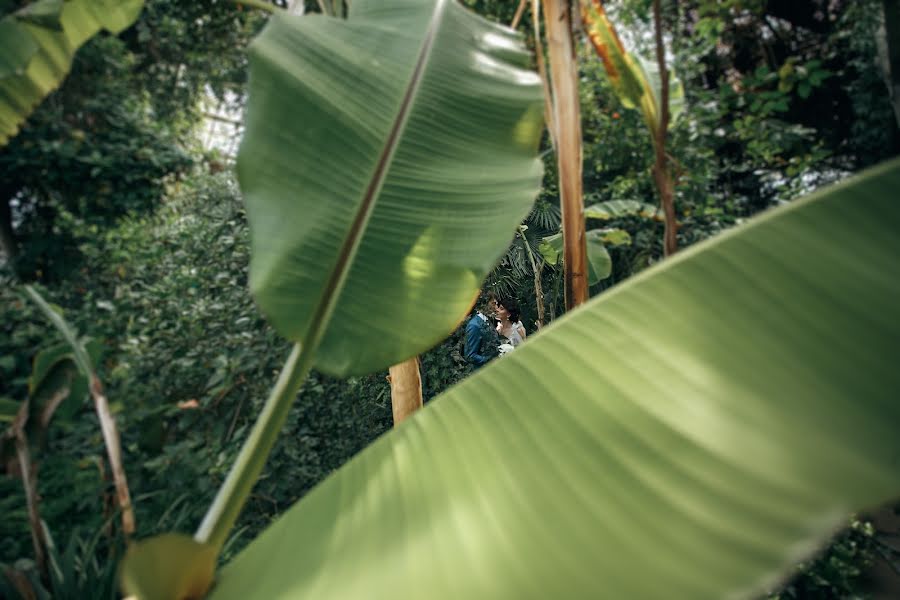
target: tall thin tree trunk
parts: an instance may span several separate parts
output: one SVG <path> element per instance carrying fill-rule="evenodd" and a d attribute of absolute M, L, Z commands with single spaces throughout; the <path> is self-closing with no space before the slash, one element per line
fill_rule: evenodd
<path fill-rule="evenodd" d="M 663 38 L 661 11 L 661 0 L 654 0 L 653 5 L 655 32 L 656 55 L 661 79 L 660 108 L 659 129 L 651 134 L 654 140 L 655 162 L 653 169 L 653 175 L 658 192 L 665 219 L 664 242 L 664 256 L 668 257 L 677 251 L 677 222 L 674 204 L 674 184 L 668 166 L 666 151 L 666 141 L 670 117 L 669 106 L 669 73 L 666 66 L 665 49 Z"/>
<path fill-rule="evenodd" d="M 538 316 L 536 327 L 539 331 L 543 327 L 545 320 L 545 308 L 543 298 L 542 281 L 541 283 L 542 272 L 544 264 L 542 260 L 539 267 L 534 273 L 534 283 Z"/>
<path fill-rule="evenodd" d="M 419 367 L 419 358 L 415 356 L 407 360 L 392 366 L 389 369 L 393 418 L 395 426 L 410 416 L 416 411 L 422 408 L 423 404 L 422 385 Z"/>
<path fill-rule="evenodd" d="M 541 80 L 544 99 L 544 112 L 545 120 L 548 131 L 548 137 L 555 152 L 557 146 L 556 137 L 556 131 L 553 116 L 553 98 L 548 81 L 548 77 L 544 55 L 543 44 L 541 36 L 540 19 L 540 0 L 532 0 L 532 21 L 533 25 L 536 62 Z"/>
<path fill-rule="evenodd" d="M 539 267 L 537 264 L 532 251 L 527 239 L 523 232 L 521 234 L 534 275 L 534 286 L 538 318 L 536 324 L 537 330 L 541 329 L 544 323 L 545 311 L 541 278 L 542 271 L 544 264 L 542 260 Z"/>
<path fill-rule="evenodd" d="M 544 4 L 551 72 L 551 83 L 554 101 L 553 112 L 557 138 L 557 156 L 561 198 L 564 252 L 565 285 L 564 290 L 566 309 L 570 310 L 588 300 L 588 272 L 582 190 L 582 142 L 578 85 L 578 71 L 572 29 L 571 3 L 567 0 L 545 0 Z"/>
<path fill-rule="evenodd" d="M 60 314 L 53 310 L 43 297 L 31 285 L 25 285 L 25 290 L 28 295 L 44 314 L 47 319 L 58 329 L 72 349 L 79 369 L 89 383 L 89 391 L 92 397 L 100 424 L 114 480 L 122 521 L 123 531 L 127 539 L 135 530 L 134 516 L 128 486 L 122 461 L 120 441 L 115 421 L 109 409 L 109 403 L 103 392 L 102 384 L 93 369 L 89 355 L 73 331 Z"/>

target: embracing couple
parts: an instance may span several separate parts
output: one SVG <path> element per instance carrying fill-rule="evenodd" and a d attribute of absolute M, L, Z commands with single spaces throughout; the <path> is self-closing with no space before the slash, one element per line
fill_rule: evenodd
<path fill-rule="evenodd" d="M 498 355 L 510 351 L 522 343 L 526 337 L 526 331 L 520 320 L 519 310 L 516 301 L 510 298 L 498 298 L 492 291 L 485 296 L 482 304 L 466 325 L 464 353 L 465 359 L 477 369 Z"/>

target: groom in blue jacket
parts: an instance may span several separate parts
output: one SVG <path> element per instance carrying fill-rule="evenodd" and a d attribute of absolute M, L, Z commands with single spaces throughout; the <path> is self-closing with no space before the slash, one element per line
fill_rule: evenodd
<path fill-rule="evenodd" d="M 492 291 L 486 295 L 484 303 L 469 320 L 466 325 L 465 335 L 464 354 L 465 359 L 477 369 L 484 365 L 499 354 L 499 336 L 490 317 L 495 314 L 497 306 L 496 296 Z"/>

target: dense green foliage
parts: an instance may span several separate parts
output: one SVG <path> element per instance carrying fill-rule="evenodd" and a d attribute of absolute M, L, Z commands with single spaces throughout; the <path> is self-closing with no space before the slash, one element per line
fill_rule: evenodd
<path fill-rule="evenodd" d="M 242 12 L 236 5 L 207 0 L 188 3 L 164 0 L 150 0 L 135 25 L 119 38 L 101 35 L 91 40 L 76 55 L 70 77 L 29 117 L 20 134 L 0 150 L 0 227 L 6 252 L 16 253 L 15 270 L 26 279 L 57 280 L 80 266 L 78 247 L 124 215 L 144 213 L 158 206 L 166 182 L 182 177 L 193 163 L 203 159 L 192 136 L 203 108 L 201 103 L 239 98 L 246 76 L 245 46 L 262 21 L 258 14 Z"/>
<path fill-rule="evenodd" d="M 83 248 L 87 267 L 76 285 L 44 291 L 77 327 L 105 341 L 100 373 L 115 411 L 119 413 L 129 482 L 134 494 L 140 536 L 191 525 L 198 520 L 224 474 L 289 348 L 261 320 L 246 288 L 248 241 L 242 207 L 231 179 L 221 176 L 196 176 L 168 198 L 164 210 L 155 217 L 133 217 Z M 313 374 L 307 384 L 271 462 L 273 468 L 257 488 L 238 530 L 237 548 L 316 483 L 390 426 L 390 397 L 387 383 L 380 374 L 343 382 Z M 65 546 L 76 532 L 90 537 L 112 514 L 111 484 L 104 470 L 102 441 L 89 403 L 84 404 L 75 419 L 51 430 L 41 461 L 39 481 L 43 515 L 58 543 Z M 30 367 L 29 356 L 16 348 L 40 346 L 56 334 L 13 286 L 3 286 L 3 313 L 0 355 L 14 359 L 5 361 L 0 396 L 23 397 Z M 2 479 L 4 509 L 2 562 L 30 554 L 20 482 L 10 477 Z M 105 553 L 112 538 L 102 537 L 101 550 Z"/>
<path fill-rule="evenodd" d="M 680 247 L 687 246 L 712 236 L 762 210 L 794 198 L 900 152 L 900 131 L 891 117 L 891 106 L 876 58 L 880 1 L 836 3 L 818 17 L 816 2 L 791 3 L 789 8 L 761 2 L 709 2 L 701 0 L 670 6 L 664 17 L 671 36 L 675 70 L 685 86 L 687 108 L 673 125 L 667 149 L 674 159 Z M 587 44 L 580 51 L 582 129 L 584 133 L 584 172 L 585 206 L 610 199 L 657 203 L 651 172 L 652 149 L 640 112 L 624 109 L 606 79 L 603 66 Z M 588 221 L 588 227 L 618 227 L 630 232 L 631 244 L 610 248 L 614 270 L 612 278 L 592 288 L 595 293 L 643 269 L 662 258 L 662 222 L 631 216 L 610 221 Z M 534 319 L 534 288 L 525 253 L 514 248 L 488 282 L 495 289 L 518 297 L 531 323 Z M 543 190 L 528 221 L 527 235 L 536 251 L 541 238 L 558 230 L 558 193 L 553 155 L 548 153 Z M 620 29 L 632 28 L 636 32 L 624 38 L 638 54 L 653 58 L 649 0 L 631 0 L 610 4 Z M 561 313 L 561 301 L 555 300 L 561 272 L 549 268 L 544 272 L 543 287 L 551 316 Z M 515 11 L 506 3 L 477 2 L 506 23 Z M 521 27 L 530 33 L 529 17 Z"/>
<path fill-rule="evenodd" d="M 274 597 L 315 594 L 328 598 L 377 596 L 450 598 L 483 594 L 493 598 L 553 597 L 592 598 L 599 594 L 627 598 L 722 598 L 736 590 L 763 591 L 761 580 L 777 575 L 844 519 L 847 507 L 863 508 L 893 499 L 900 488 L 897 466 L 899 407 L 889 399 L 900 375 L 888 357 L 900 334 L 895 316 L 900 282 L 882 277 L 900 246 L 890 215 L 898 215 L 893 192 L 900 183 L 900 160 L 894 160 L 850 181 L 804 198 L 681 254 L 581 306 L 525 344 L 446 392 L 430 407 L 373 444 L 286 513 L 220 572 L 211 599 L 243 598 L 254 593 Z M 843 281 L 828 277 L 837 262 L 847 266 Z M 297 562 L 292 550 L 302 548 L 309 559 Z M 771 253 L 783 259 L 774 267 Z M 146 563 L 147 577 L 157 571 Z"/>
<path fill-rule="evenodd" d="M 16 237 L 22 249 L 16 265 L 21 273 L 33 278 L 58 277 L 77 266 L 77 246 L 129 212 L 147 212 L 158 204 L 166 179 L 178 177 L 193 161 L 167 130 L 146 113 L 130 88 L 127 75 L 132 67 L 126 55 L 123 42 L 116 38 L 100 37 L 91 42 L 77 54 L 72 73 L 63 88 L 47 100 L 31 118 L 21 133 L 0 151 L 0 178 L 3 182 L 4 203 L 9 203 L 10 217 L 17 222 Z"/>
<path fill-rule="evenodd" d="M 32 116 L 21 134 L 0 151 L 0 224 L 12 229 L 18 253 L 0 280 L 0 397 L 23 398 L 34 356 L 60 339 L 16 288 L 11 265 L 21 277 L 42 282 L 42 290 L 80 330 L 103 342 L 99 371 L 119 421 L 140 536 L 195 527 L 232 462 L 290 347 L 261 318 L 248 292 L 249 240 L 243 205 L 231 173 L 214 174 L 219 160 L 202 153 L 196 137 L 206 102 L 241 103 L 246 74 L 245 46 L 264 20 L 264 14 L 219 1 L 149 0 L 139 22 L 120 36 L 100 35 L 78 52 L 71 76 Z M 831 2 L 819 18 L 817 2 L 779 3 L 694 0 L 686 3 L 664 3 L 675 67 L 685 84 L 687 108 L 672 128 L 668 148 L 674 160 L 681 247 L 704 240 L 762 211 L 898 153 L 900 137 L 875 56 L 880 1 Z M 391 426 L 390 391 L 384 372 L 340 381 L 313 372 L 303 389 L 282 435 L 222 557 L 227 560 L 291 504 Z M 58 422 L 37 452 L 42 514 L 56 542 L 59 563 L 72 566 L 53 597 L 113 596 L 114 562 L 123 550 L 114 512 L 114 495 L 96 419 L 87 401 L 73 418 Z M 580 57 L 586 205 L 609 200 L 657 201 L 650 169 L 653 152 L 639 113 L 622 108 L 591 49 L 585 46 Z M 530 249 L 540 266 L 539 242 L 559 230 L 559 207 L 554 158 L 545 141 L 545 179 L 537 202 L 485 287 L 518 298 L 529 333 L 538 317 Z M 856 521 L 819 559 L 798 567 L 798 575 L 775 594 L 780 598 L 842 598 L 863 595 L 866 570 L 874 559 L 874 533 L 866 523 Z M 662 222 L 631 214 L 609 220 L 589 220 L 588 227 L 621 228 L 631 242 L 609 247 L 613 275 L 591 289 L 596 294 L 661 260 Z M 31 554 L 21 482 L 9 475 L 0 479 L 0 563 L 10 564 Z M 461 330 L 421 357 L 426 401 L 470 373 L 460 355 Z M 620 28 L 649 32 L 649 0 L 610 3 Z M 540 272 L 547 322 L 563 312 L 561 269 L 545 264 Z M 503 24 L 511 21 L 517 2 L 465 1 Z M 647 35 L 633 35 L 637 51 L 652 56 Z M 519 29 L 531 33 L 528 13 Z"/>
<path fill-rule="evenodd" d="M 155 216 L 130 218 L 83 247 L 85 272 L 69 285 L 44 289 L 48 298 L 66 309 L 66 318 L 104 343 L 99 369 L 115 411 L 119 414 L 130 485 L 134 491 L 140 537 L 197 523 L 254 418 L 290 346 L 262 321 L 247 289 L 249 239 L 242 204 L 230 175 L 195 175 L 168 195 L 163 209 Z M 271 467 L 253 495 L 230 552 L 241 547 L 276 516 L 391 425 L 390 390 L 383 373 L 342 381 L 313 373 L 270 461 Z M 103 464 L 103 445 L 90 404 L 85 401 L 74 418 L 51 429 L 46 448 L 38 454 L 43 515 L 57 543 L 64 546 L 76 537 L 88 540 L 112 515 L 112 488 Z M 0 396 L 22 398 L 26 392 L 31 356 L 20 348 L 42 348 L 58 335 L 8 281 L 2 288 L 0 334 Z M 0 537 L 0 562 L 9 562 L 30 553 L 21 485 L 15 477 L 1 478 L 4 515 Z M 430 398 L 464 376 L 469 370 L 458 358 L 461 331 L 422 358 L 425 397 Z M 109 537 L 102 536 L 101 554 L 108 552 Z"/>

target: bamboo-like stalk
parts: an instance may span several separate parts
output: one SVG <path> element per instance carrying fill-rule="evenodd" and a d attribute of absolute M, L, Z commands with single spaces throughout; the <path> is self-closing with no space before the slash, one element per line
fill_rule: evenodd
<path fill-rule="evenodd" d="M 542 279 L 542 272 L 545 264 L 543 260 L 539 263 L 539 267 L 534 272 L 534 284 L 537 300 L 536 304 L 538 313 L 538 318 L 536 322 L 536 327 L 539 331 L 544 325 L 546 312 L 544 303 L 541 277 Z"/>
<path fill-rule="evenodd" d="M 109 409 L 109 403 L 103 392 L 102 384 L 93 369 L 90 358 L 75 334 L 61 316 L 52 309 L 33 287 L 26 285 L 24 290 L 51 322 L 61 333 L 73 351 L 78 368 L 89 383 L 90 392 L 99 419 L 117 494 L 117 499 L 121 514 L 123 532 L 127 538 L 135 532 L 135 520 L 122 459 L 120 442 L 115 420 Z"/>
<path fill-rule="evenodd" d="M 27 440 L 24 433 L 24 428 L 28 409 L 26 404 L 20 411 L 10 429 L 14 440 L 19 469 L 25 495 L 29 523 L 37 568 L 42 577 L 46 580 L 48 576 L 46 556 L 46 540 L 39 512 L 36 479 L 36 474 L 32 465 Z"/>
<path fill-rule="evenodd" d="M 117 500 L 121 513 L 122 528 L 126 539 L 135 533 L 135 519 L 129 490 L 122 460 L 120 439 L 115 420 L 109 409 L 109 403 L 103 391 L 102 385 L 96 374 L 90 373 L 90 391 L 101 428 L 113 477 Z"/>
<path fill-rule="evenodd" d="M 525 9 L 527 5 L 528 0 L 521 0 L 514 15 L 514 17 L 510 24 L 510 28 L 515 29 L 517 28 L 522 18 Z"/>
<path fill-rule="evenodd" d="M 545 310 L 543 298 L 543 293 L 541 280 L 541 276 L 544 264 L 543 259 L 538 267 L 534 254 L 524 233 L 524 225 L 519 232 L 522 238 L 534 275 L 534 286 L 538 316 L 536 327 L 539 331 L 544 324 Z"/>
<path fill-rule="evenodd" d="M 415 356 L 389 368 L 389 375 L 391 390 L 392 409 L 394 424 L 396 426 L 423 406 L 422 382 L 419 367 L 419 358 Z"/>
<path fill-rule="evenodd" d="M 677 222 L 674 204 L 674 184 L 669 170 L 666 151 L 666 140 L 670 118 L 669 103 L 669 74 L 666 63 L 665 50 L 663 39 L 661 11 L 661 0 L 653 0 L 653 11 L 655 30 L 656 55 L 660 73 L 661 83 L 658 129 L 652 133 L 654 144 L 655 163 L 653 169 L 653 175 L 660 198 L 665 220 L 664 239 L 664 256 L 668 257 L 677 251 Z"/>
<path fill-rule="evenodd" d="M 588 300 L 588 272 L 582 190 L 582 143 L 578 86 L 578 73 L 572 29 L 571 5 L 568 0 L 543 0 L 550 58 L 554 123 L 557 135 L 557 157 L 561 198 L 564 251 L 565 286 L 564 290 L 566 309 L 570 310 Z"/>
<path fill-rule="evenodd" d="M 548 80 L 548 76 L 544 56 L 543 43 L 541 38 L 540 17 L 541 12 L 540 5 L 540 0 L 532 0 L 532 16 L 536 62 L 541 81 L 544 98 L 544 116 L 550 142 L 555 152 L 557 146 L 556 137 L 556 131 L 553 116 L 553 98 Z"/>

